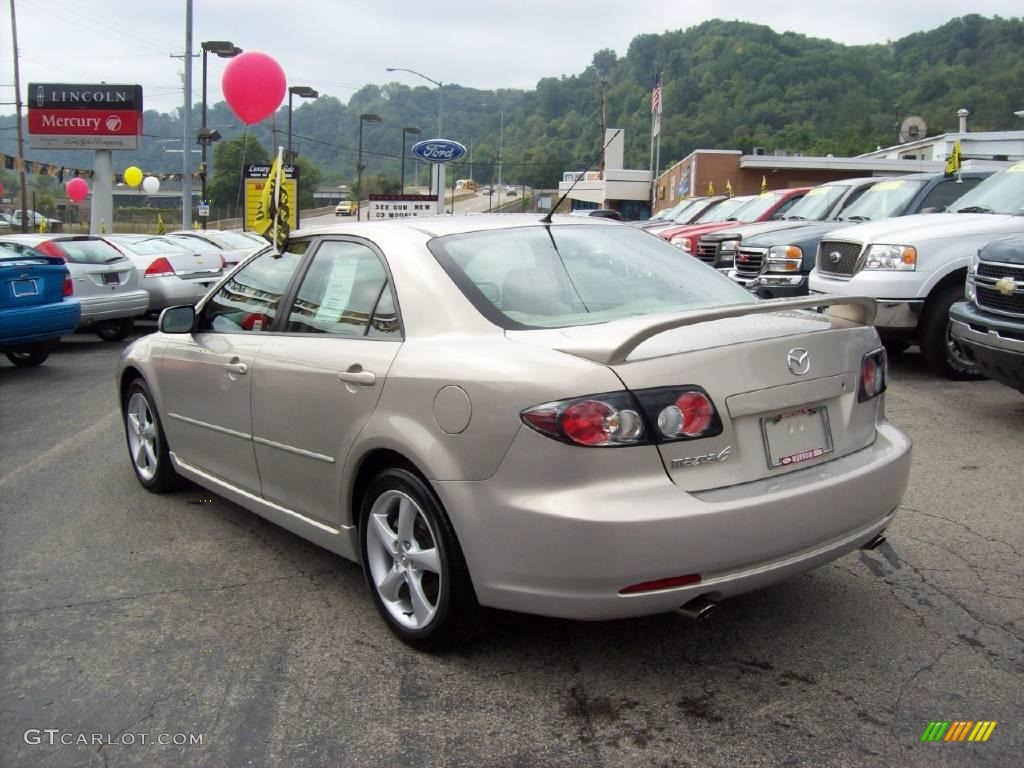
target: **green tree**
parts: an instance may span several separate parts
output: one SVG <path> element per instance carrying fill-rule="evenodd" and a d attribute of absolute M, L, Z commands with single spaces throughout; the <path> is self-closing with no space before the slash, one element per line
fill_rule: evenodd
<path fill-rule="evenodd" d="M 213 173 L 208 184 L 208 195 L 211 201 L 212 218 L 228 218 L 241 215 L 244 205 L 243 173 L 245 165 L 253 163 L 266 164 L 270 162 L 269 154 L 263 146 L 255 137 L 248 135 L 241 135 L 234 138 L 220 141 L 214 146 Z"/>
<path fill-rule="evenodd" d="M 322 173 L 319 166 L 313 161 L 303 156 L 299 156 L 295 162 L 299 169 L 299 203 L 300 209 L 313 208 L 315 204 L 313 194 L 316 188 L 320 185 L 322 178 Z"/>

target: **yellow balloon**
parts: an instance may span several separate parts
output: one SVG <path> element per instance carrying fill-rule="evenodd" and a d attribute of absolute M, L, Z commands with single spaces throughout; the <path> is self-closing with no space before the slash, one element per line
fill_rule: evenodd
<path fill-rule="evenodd" d="M 136 187 L 143 181 L 143 173 L 139 167 L 132 166 L 125 169 L 123 176 L 124 182 L 131 187 Z"/>

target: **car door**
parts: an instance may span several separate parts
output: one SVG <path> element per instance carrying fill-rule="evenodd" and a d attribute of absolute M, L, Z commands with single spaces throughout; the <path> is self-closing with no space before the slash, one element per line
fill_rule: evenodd
<path fill-rule="evenodd" d="M 342 517 L 341 472 L 353 442 L 377 405 L 387 373 L 402 343 L 402 330 L 396 300 L 383 255 L 366 241 L 338 238 L 321 241 L 312 256 L 286 316 L 279 318 L 278 332 L 269 336 L 259 350 L 253 373 L 253 434 L 263 496 L 270 501 L 324 523 L 337 525 Z"/>
<path fill-rule="evenodd" d="M 287 290 L 303 259 L 308 242 L 299 242 L 289 245 L 288 251 L 280 255 L 269 252 L 256 258 L 225 281 L 199 309 L 195 331 L 190 334 L 168 334 L 161 365 L 161 378 L 165 414 L 164 423 L 170 449 L 178 458 L 203 471 L 251 493 L 259 494 L 260 486 L 252 440 L 251 399 L 252 368 L 258 351 L 267 338 Z"/>

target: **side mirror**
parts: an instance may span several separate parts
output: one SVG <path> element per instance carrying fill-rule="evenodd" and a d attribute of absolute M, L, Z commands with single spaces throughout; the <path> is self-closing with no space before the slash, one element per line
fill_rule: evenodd
<path fill-rule="evenodd" d="M 160 331 L 164 333 L 183 334 L 192 332 L 195 325 L 196 316 L 195 307 L 191 305 L 184 305 L 165 308 L 160 314 L 158 326 Z"/>

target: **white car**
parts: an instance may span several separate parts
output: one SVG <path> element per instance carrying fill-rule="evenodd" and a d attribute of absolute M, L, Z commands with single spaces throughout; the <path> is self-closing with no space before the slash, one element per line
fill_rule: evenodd
<path fill-rule="evenodd" d="M 220 278 L 227 262 L 218 253 L 203 249 L 186 247 L 192 243 L 199 245 L 199 241 L 182 239 L 175 241 L 159 236 L 125 234 L 105 236 L 107 240 L 131 260 L 139 272 L 143 289 L 150 295 L 149 312 L 157 312 L 167 307 L 198 302 Z"/>

